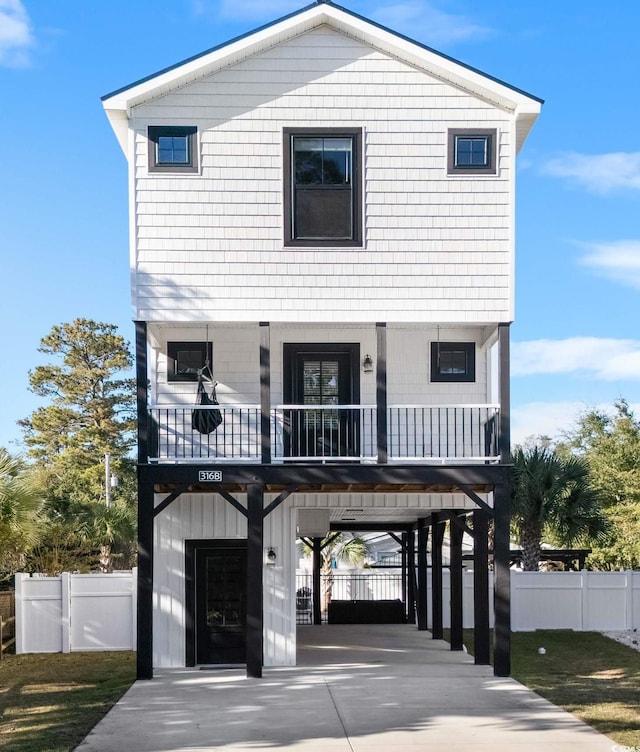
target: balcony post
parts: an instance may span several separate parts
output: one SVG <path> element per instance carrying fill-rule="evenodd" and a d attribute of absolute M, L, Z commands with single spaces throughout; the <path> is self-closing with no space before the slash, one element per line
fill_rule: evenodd
<path fill-rule="evenodd" d="M 149 422 L 148 399 L 148 375 L 147 352 L 147 323 L 143 321 L 135 321 L 136 349 L 136 385 L 137 429 L 138 449 L 137 460 L 139 464 L 149 462 Z"/>
<path fill-rule="evenodd" d="M 260 424 L 261 428 L 261 460 L 262 464 L 271 464 L 271 404 L 270 381 L 270 322 L 260 322 L 260 394 L 261 416 Z"/>
<path fill-rule="evenodd" d="M 376 326 L 377 348 L 376 383 L 376 409 L 377 445 L 377 464 L 386 464 L 388 460 L 388 437 L 387 414 L 387 331 L 385 322 L 377 322 Z"/>

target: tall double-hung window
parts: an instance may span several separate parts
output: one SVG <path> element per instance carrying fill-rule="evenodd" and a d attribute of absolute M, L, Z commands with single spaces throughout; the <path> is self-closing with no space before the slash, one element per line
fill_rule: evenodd
<path fill-rule="evenodd" d="M 361 244 L 361 129 L 286 129 L 284 133 L 284 202 L 285 210 L 284 225 L 285 245 L 300 246 L 357 246 Z"/>

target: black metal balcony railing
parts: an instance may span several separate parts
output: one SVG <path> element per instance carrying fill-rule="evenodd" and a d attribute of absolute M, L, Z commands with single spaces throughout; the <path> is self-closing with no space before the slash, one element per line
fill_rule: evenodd
<path fill-rule="evenodd" d="M 393 405 L 387 410 L 387 449 L 389 462 L 431 461 L 436 462 L 464 461 L 471 462 L 496 462 L 500 455 L 498 405 Z M 282 405 L 272 408 L 270 416 L 272 462 L 331 460 L 375 462 L 377 458 L 377 411 L 375 406 L 357 405 L 313 406 Z M 261 462 L 260 408 L 256 405 L 222 405 L 216 408 L 197 408 L 221 410 L 223 423 L 211 434 L 201 434 L 192 428 L 191 420 L 193 407 L 167 405 L 150 408 L 151 429 L 149 460 L 159 462 Z"/>

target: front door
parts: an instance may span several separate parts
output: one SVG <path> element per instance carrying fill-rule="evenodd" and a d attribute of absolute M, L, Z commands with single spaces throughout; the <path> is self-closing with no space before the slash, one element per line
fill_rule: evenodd
<path fill-rule="evenodd" d="M 192 627 L 193 625 L 192 644 L 193 661 L 187 660 L 187 664 L 246 664 L 246 610 L 247 554 L 246 541 L 204 541 L 191 547 L 191 557 L 193 576 L 191 585 L 194 589 Z"/>
<path fill-rule="evenodd" d="M 295 457 L 334 458 L 359 456 L 359 435 L 360 413 L 358 409 L 342 408 L 337 406 L 359 403 L 359 393 L 357 381 L 359 346 L 351 344 L 337 345 L 304 345 L 284 345 L 285 365 L 285 403 L 304 405 L 305 409 L 286 411 L 285 420 L 286 456 Z"/>

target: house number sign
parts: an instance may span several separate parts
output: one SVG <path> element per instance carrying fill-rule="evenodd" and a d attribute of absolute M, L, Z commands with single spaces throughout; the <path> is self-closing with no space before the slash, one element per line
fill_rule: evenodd
<path fill-rule="evenodd" d="M 199 482 L 221 482 L 223 477 L 222 471 L 218 470 L 213 470 L 209 471 L 199 471 L 198 478 Z"/>

